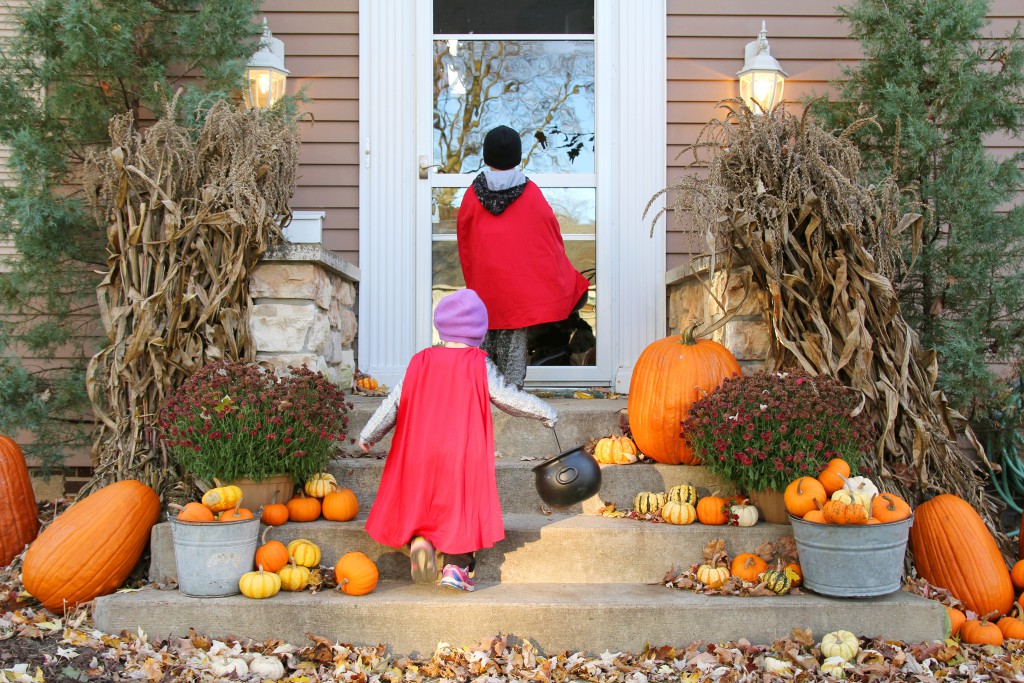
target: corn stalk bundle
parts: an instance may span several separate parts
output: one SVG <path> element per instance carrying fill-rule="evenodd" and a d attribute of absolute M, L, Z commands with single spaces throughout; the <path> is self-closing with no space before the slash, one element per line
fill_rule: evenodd
<path fill-rule="evenodd" d="M 683 177 L 661 193 L 670 193 L 677 218 L 689 217 L 710 248 L 710 274 L 748 264 L 771 334 L 766 369 L 777 372 L 795 368 L 834 377 L 863 394 L 862 407 L 871 417 L 877 433 L 872 475 L 886 488 L 917 504 L 943 491 L 957 494 L 975 506 L 1007 549 L 1009 540 L 1000 533 L 995 501 L 984 494 L 983 478 L 975 461 L 958 447 L 957 434 L 961 429 L 985 459 L 984 450 L 960 415 L 948 407 L 944 395 L 935 387 L 938 367 L 934 351 L 921 349 L 917 336 L 902 318 L 892 276 L 901 260 L 900 240 L 918 244 L 922 216 L 899 209 L 899 190 L 890 178 L 874 187 L 860 183 L 860 156 L 848 137 L 852 129 L 837 137 L 804 117 L 796 117 L 779 108 L 770 115 L 754 116 L 747 109 L 726 104 L 727 115 L 706 125 L 692 149 L 695 166 L 707 171 Z M 869 119 L 854 125 L 875 125 Z"/>
<path fill-rule="evenodd" d="M 281 228 L 290 217 L 288 203 L 294 192 L 299 143 L 296 121 L 280 114 L 239 110 L 223 102 L 213 106 L 199 131 L 189 130 L 177 122 L 172 101 L 161 119 L 142 133 L 135 129 L 131 113 L 115 117 L 110 124 L 111 148 L 87 160 L 85 186 L 91 202 L 108 230 L 108 268 L 96 293 L 108 344 L 92 358 L 87 369 L 87 391 L 101 425 L 93 449 L 95 472 L 91 487 L 126 478 L 138 479 L 162 493 L 177 482 L 175 472 L 159 449 L 154 428 L 158 406 L 190 374 L 212 359 L 253 360 L 256 354 L 247 328 L 248 276 L 269 244 L 281 237 Z"/>

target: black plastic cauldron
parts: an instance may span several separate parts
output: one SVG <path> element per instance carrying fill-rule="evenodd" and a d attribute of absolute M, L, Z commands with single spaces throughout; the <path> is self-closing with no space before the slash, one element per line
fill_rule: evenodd
<path fill-rule="evenodd" d="M 554 508 L 566 508 L 583 501 L 597 493 L 601 485 L 601 471 L 597 461 L 579 446 L 549 459 L 534 467 L 536 488 L 542 500 L 548 505 Z"/>

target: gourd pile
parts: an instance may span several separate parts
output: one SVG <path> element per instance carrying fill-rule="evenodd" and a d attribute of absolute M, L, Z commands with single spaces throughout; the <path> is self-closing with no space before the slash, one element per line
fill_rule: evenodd
<path fill-rule="evenodd" d="M 654 492 L 646 491 L 638 493 L 634 500 L 634 516 L 641 519 L 658 520 L 678 525 L 688 525 L 697 522 L 707 525 L 728 525 L 744 527 L 752 526 L 758 522 L 759 516 L 758 510 L 744 496 L 720 496 L 717 491 L 709 495 L 701 497 L 696 488 L 688 484 L 681 484 L 671 488 L 666 492 Z"/>
<path fill-rule="evenodd" d="M 262 535 L 262 543 L 256 551 L 254 559 L 255 570 L 244 574 L 239 581 L 239 589 L 247 598 L 260 599 L 272 597 L 282 590 L 294 592 L 320 587 L 324 584 L 323 571 L 321 567 L 322 551 L 313 541 L 303 538 L 294 539 L 285 546 L 282 542 L 274 539 L 268 541 L 266 537 L 271 528 L 267 526 Z M 373 591 L 377 584 L 379 576 L 378 568 L 368 556 L 360 551 L 346 552 L 340 557 L 334 567 L 333 576 L 339 591 L 349 595 L 364 595 Z"/>
<path fill-rule="evenodd" d="M 678 573 L 672 572 L 666 578 L 666 585 L 687 590 L 748 596 L 786 595 L 802 585 L 803 575 L 792 538 L 784 538 L 774 542 L 765 544 L 752 551 L 742 552 L 730 558 L 725 548 L 725 541 L 720 538 L 711 542 L 702 550 L 703 560 Z"/>
<path fill-rule="evenodd" d="M 794 480 L 788 485 L 784 494 L 785 505 L 790 514 L 807 522 L 822 524 L 855 525 L 877 524 L 901 521 L 910 517 L 912 513 L 911 506 L 901 497 L 892 493 L 882 493 L 869 478 L 851 475 L 850 466 L 839 457 L 830 461 L 818 477 L 803 476 Z"/>
<path fill-rule="evenodd" d="M 322 518 L 333 521 L 348 521 L 355 518 L 359 509 L 358 501 L 353 491 L 347 488 L 340 488 L 334 476 L 328 473 L 317 473 L 308 480 L 298 494 L 286 503 L 277 503 L 275 498 L 273 502 L 263 507 L 260 513 L 260 521 L 269 526 L 280 526 L 287 522 L 310 522 Z M 183 506 L 171 505 L 179 511 L 176 517 L 178 522 L 199 523 L 237 521 L 254 518 L 254 512 L 242 506 L 242 489 L 233 485 L 222 486 L 215 480 L 217 486 L 205 492 L 200 502 L 191 502 Z"/>

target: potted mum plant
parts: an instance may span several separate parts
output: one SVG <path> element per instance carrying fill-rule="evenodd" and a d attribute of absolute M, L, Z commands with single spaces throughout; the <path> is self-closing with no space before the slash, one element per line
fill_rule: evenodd
<path fill-rule="evenodd" d="M 858 410 L 863 400 L 860 393 L 845 386 L 835 379 L 798 372 L 758 372 L 726 379 L 720 387 L 694 403 L 682 425 L 683 434 L 709 471 L 733 483 L 750 497 L 767 521 L 786 522 L 788 518 L 781 493 L 794 478 L 803 475 L 816 477 L 832 458 L 843 458 L 854 473 L 873 448 L 873 428 L 866 415 Z"/>
<path fill-rule="evenodd" d="M 289 367 L 289 375 L 279 377 L 252 363 L 219 361 L 205 365 L 169 396 L 159 412 L 157 425 L 163 443 L 177 465 L 201 480 L 235 484 L 243 488 L 244 506 L 254 510 L 268 503 L 276 491 L 281 502 L 291 495 L 294 484 L 303 482 L 313 474 L 322 470 L 335 454 L 336 445 L 345 438 L 350 405 L 341 389 L 332 384 L 323 374 L 304 367 Z"/>

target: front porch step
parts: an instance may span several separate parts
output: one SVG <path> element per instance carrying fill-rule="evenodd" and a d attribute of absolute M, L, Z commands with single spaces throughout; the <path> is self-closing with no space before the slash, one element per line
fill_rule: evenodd
<path fill-rule="evenodd" d="M 544 399 L 556 409 L 559 419 L 555 429 L 561 450 L 568 450 L 592 439 L 613 434 L 621 434 L 624 424 L 627 398 L 585 400 L 561 398 Z M 560 453 L 553 432 L 537 420 L 510 416 L 492 406 L 496 450 L 501 456 L 519 458 L 527 455 L 542 460 Z M 345 454 L 363 455 L 351 440 L 357 439 L 360 432 L 383 399 L 383 397 L 351 396 L 352 409 L 349 413 L 348 437 L 340 448 Z M 391 443 L 393 430 L 373 447 L 373 453 L 385 454 Z"/>
<path fill-rule="evenodd" d="M 698 641 L 721 642 L 745 638 L 756 644 L 767 644 L 791 634 L 793 628 L 810 629 L 818 640 L 827 632 L 841 628 L 863 636 L 918 642 L 944 638 L 949 621 L 941 604 L 901 591 L 874 599 L 838 600 L 812 594 L 749 598 L 703 595 L 656 585 L 628 584 L 479 584 L 474 593 L 459 593 L 432 586 L 383 581 L 370 595 L 355 597 L 334 592 L 283 594 L 264 600 L 252 600 L 242 596 L 197 599 L 184 596 L 179 591 L 143 590 L 97 598 L 95 610 L 96 627 L 108 633 L 144 631 L 151 638 L 187 637 L 189 627 L 212 637 L 234 636 L 259 640 L 271 638 L 298 644 L 308 641 L 307 632 L 352 645 L 386 645 L 395 656 L 429 656 L 441 641 L 456 647 L 475 645 L 495 635 L 509 635 L 511 643 L 529 639 L 544 655 L 581 651 L 591 654 L 622 651 L 641 652 L 645 644 L 684 647 Z"/>
<path fill-rule="evenodd" d="M 599 492 L 581 504 L 555 512 L 595 514 L 607 503 L 613 503 L 619 511 L 632 509 L 635 496 L 642 491 L 665 491 L 678 484 L 694 485 L 702 496 L 713 492 L 734 493 L 736 488 L 730 483 L 722 481 L 702 466 L 670 465 L 657 464 L 648 460 L 626 465 L 601 465 L 602 483 Z M 536 475 L 533 470 L 542 460 L 523 461 L 519 458 L 501 457 L 496 460 L 496 479 L 503 512 L 517 514 L 553 512 L 545 507 L 535 488 Z M 326 468 L 335 476 L 340 486 L 351 488 L 359 500 L 361 510 L 368 511 L 376 495 L 386 459 L 365 457 L 336 459 Z"/>
<path fill-rule="evenodd" d="M 792 534 L 791 526 L 760 523 L 748 528 L 695 524 L 687 526 L 583 515 L 505 514 L 506 539 L 479 553 L 476 575 L 483 582 L 522 583 L 660 583 L 673 566 L 680 569 L 700 560 L 703 547 L 712 540 L 724 539 L 731 555 L 752 551 L 760 545 Z M 271 529 L 266 536 L 286 543 L 297 538 L 306 538 L 319 545 L 323 554 L 322 564 L 331 567 L 344 552 L 363 551 L 377 564 L 383 580 L 409 581 L 409 562 L 407 549 L 399 550 L 376 543 L 364 532 L 365 512 L 351 522 L 318 521 L 307 523 L 290 523 Z M 170 524 L 160 523 L 152 531 L 150 580 L 177 578 Z"/>

